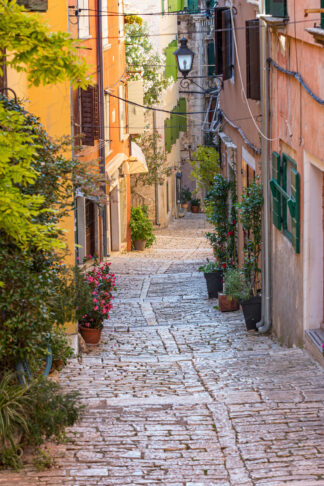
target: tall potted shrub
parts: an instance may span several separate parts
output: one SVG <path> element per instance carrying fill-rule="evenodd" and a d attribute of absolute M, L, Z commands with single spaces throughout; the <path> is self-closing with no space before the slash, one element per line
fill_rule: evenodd
<path fill-rule="evenodd" d="M 139 207 L 131 207 L 131 216 L 129 226 L 131 230 L 131 234 L 132 246 L 137 250 L 143 251 L 146 247 L 150 247 L 153 243 L 155 241 L 155 237 L 153 233 L 153 226 L 148 217 L 147 206 L 141 206 L 143 207 L 137 206 Z"/>
<path fill-rule="evenodd" d="M 246 324 L 248 328 L 256 328 L 256 323 L 261 320 L 261 296 L 258 291 L 259 285 L 259 277 L 261 272 L 260 265 L 260 261 L 262 238 L 262 216 L 263 196 L 262 185 L 256 178 L 250 186 L 244 189 L 241 202 L 237 204 L 239 212 L 239 218 L 247 237 L 247 242 L 244 249 L 245 256 L 243 270 L 245 278 L 249 285 L 250 289 L 250 297 L 242 300 L 241 301 L 242 308 Z"/>

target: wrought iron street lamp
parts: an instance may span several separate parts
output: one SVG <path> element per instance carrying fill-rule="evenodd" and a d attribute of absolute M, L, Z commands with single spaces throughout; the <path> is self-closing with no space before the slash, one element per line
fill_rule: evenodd
<path fill-rule="evenodd" d="M 184 78 L 186 78 L 191 70 L 192 70 L 195 53 L 188 48 L 187 44 L 188 40 L 186 38 L 182 38 L 180 41 L 180 47 L 172 54 L 176 57 L 179 71 L 181 72 Z"/>

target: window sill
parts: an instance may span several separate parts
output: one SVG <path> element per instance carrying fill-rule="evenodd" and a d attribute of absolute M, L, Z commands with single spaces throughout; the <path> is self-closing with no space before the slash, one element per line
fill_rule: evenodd
<path fill-rule="evenodd" d="M 91 35 L 87 35 L 89 36 L 79 37 L 79 40 L 87 40 L 92 39 L 92 36 Z"/>
<path fill-rule="evenodd" d="M 324 46 L 324 29 L 317 27 L 313 27 L 315 28 L 306 28 L 305 31 L 312 35 L 314 38 L 315 42 L 316 42 Z"/>
<path fill-rule="evenodd" d="M 286 18 L 280 17 L 274 17 L 270 15 L 259 15 L 258 17 L 260 18 L 268 24 L 268 26 L 276 28 L 286 28 L 287 25 L 289 21 L 289 17 L 284 17 Z"/>

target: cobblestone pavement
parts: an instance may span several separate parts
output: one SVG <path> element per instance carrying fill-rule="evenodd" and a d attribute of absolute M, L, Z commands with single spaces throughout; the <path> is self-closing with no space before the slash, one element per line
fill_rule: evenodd
<path fill-rule="evenodd" d="M 246 332 L 240 312 L 223 314 L 213 308 L 217 301 L 208 300 L 203 276 L 196 270 L 210 253 L 204 233 L 207 229 L 203 215 L 188 215 L 185 219 L 174 222 L 166 229 L 158 231 L 156 245 L 143 253 L 135 252 L 114 259 L 112 266 L 117 275 L 118 290 L 114 309 L 103 333 L 102 344 L 78 360 L 73 360 L 60 376 L 64 388 L 79 390 L 88 408 L 81 422 L 69 431 L 70 443 L 51 446 L 56 460 L 53 469 L 38 474 L 30 465 L 21 473 L 0 472 L 0 484 L 4 486 L 21 485 L 107 486 L 114 485 L 227 486 L 256 485 L 324 485 L 324 371 L 301 350 L 284 348 L 268 337 Z"/>

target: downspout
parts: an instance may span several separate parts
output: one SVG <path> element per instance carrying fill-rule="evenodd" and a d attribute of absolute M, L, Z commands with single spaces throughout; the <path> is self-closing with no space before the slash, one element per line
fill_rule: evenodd
<path fill-rule="evenodd" d="M 99 111 L 99 163 L 100 173 L 105 177 L 105 145 L 104 114 L 104 87 L 103 64 L 103 53 L 102 30 L 102 25 L 100 12 L 102 12 L 102 0 L 97 0 L 97 7 L 98 14 L 97 19 L 97 30 L 98 34 L 97 51 L 97 61 L 98 83 Z M 105 203 L 104 208 L 100 210 L 102 221 L 103 253 L 103 257 L 108 256 L 107 245 L 107 207 Z M 104 193 L 106 193 L 106 186 L 104 183 L 101 188 Z"/>
<path fill-rule="evenodd" d="M 73 195 L 74 217 L 74 226 L 75 256 L 75 264 L 78 264 L 79 253 L 79 249 L 78 244 L 79 244 L 78 231 L 78 216 L 77 199 L 75 193 L 75 188 L 73 188 Z M 72 143 L 71 154 L 73 160 L 75 156 L 74 141 L 75 130 L 74 132 L 74 117 L 73 94 L 73 90 L 71 82 L 70 85 L 70 108 L 71 112 L 70 116 L 71 124 L 71 135 Z M 71 35 L 70 25 L 69 18 L 69 0 L 67 0 L 67 29 L 69 34 Z"/>
<path fill-rule="evenodd" d="M 158 182 L 155 182 L 155 224 L 158 226 L 160 226 L 159 215 L 159 186 Z M 153 111 L 153 132 L 154 136 L 156 132 L 156 113 L 157 112 Z M 156 155 L 156 145 L 154 142 L 154 151 Z"/>
<path fill-rule="evenodd" d="M 261 320 L 257 325 L 259 333 L 265 333 L 269 331 L 271 327 L 271 282 L 270 267 L 271 263 L 270 258 L 270 201 L 269 168 L 269 140 L 262 136 L 261 144 L 262 154 L 261 158 L 263 191 L 264 202 L 263 209 L 262 227 L 263 239 L 262 266 L 262 316 Z M 269 133 L 269 78 L 267 60 L 267 52 L 268 48 L 267 39 L 267 27 L 264 21 L 260 18 L 260 62 L 261 70 L 260 74 L 261 90 L 262 122 L 262 132 L 267 138 Z M 260 0 L 260 13 L 265 15 L 265 0 Z"/>

